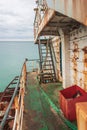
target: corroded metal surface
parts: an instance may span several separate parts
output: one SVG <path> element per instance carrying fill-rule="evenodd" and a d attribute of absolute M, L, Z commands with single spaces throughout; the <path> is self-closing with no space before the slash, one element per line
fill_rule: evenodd
<path fill-rule="evenodd" d="M 80 86 L 87 91 L 87 80 L 86 82 L 87 76 L 87 62 L 86 64 L 87 54 L 86 50 L 87 46 L 87 26 L 86 28 L 87 22 L 87 1 L 85 0 L 46 0 L 48 9 L 44 11 L 47 13 L 44 13 L 43 17 L 38 25 L 37 31 L 37 35 L 35 37 L 35 43 L 37 43 L 38 37 L 47 35 L 52 36 L 57 36 L 61 37 L 62 49 L 62 54 L 63 54 L 62 59 L 63 65 L 62 63 L 62 68 L 63 78 L 64 88 L 70 85 L 75 84 L 79 85 Z M 58 65 L 57 68 L 59 69 Z M 58 58 L 57 58 L 58 60 L 60 59 Z M 61 32 L 63 33 L 60 33 Z M 57 44 L 57 41 L 56 42 Z"/>
<path fill-rule="evenodd" d="M 74 44 L 73 42 L 74 46 L 73 53 L 74 53 L 72 59 L 73 64 L 73 68 L 74 74 L 73 73 L 74 83 L 77 84 L 77 70 L 78 72 L 77 67 L 77 61 L 79 57 L 79 53 L 78 44 L 74 42 Z"/>
<path fill-rule="evenodd" d="M 58 37 L 54 37 L 52 40 L 52 46 L 53 52 L 54 56 L 53 54 L 55 67 L 57 79 L 60 81 L 62 81 L 62 77 L 60 67 L 61 69 L 60 65 L 61 67 L 60 62 L 61 59 L 60 58 L 61 53 L 60 55 L 60 42 L 61 42 L 59 37 L 57 36 Z"/>
<path fill-rule="evenodd" d="M 52 18 L 54 15 L 55 11 L 51 9 L 47 10 L 46 10 L 45 14 L 40 24 L 38 24 L 40 25 L 36 27 L 38 28 L 34 27 L 35 33 L 35 41 L 37 41 L 37 39 L 40 34 L 42 30 L 46 25 Z M 47 34 L 45 31 L 45 36 Z"/>
<path fill-rule="evenodd" d="M 61 84 L 49 84 L 49 87 L 45 85 L 45 87 L 44 88 L 47 93 L 48 96 L 46 97 L 44 95 L 41 90 L 39 87 L 40 87 L 36 80 L 36 75 L 38 75 L 34 72 L 30 73 L 28 73 L 27 76 L 27 81 L 26 92 L 24 105 L 25 107 L 24 113 L 23 130 L 71 130 L 63 121 L 53 107 L 55 103 L 58 105 L 58 89 L 61 89 Z M 49 103 L 48 102 L 49 99 L 50 100 L 51 104 Z M 47 101 L 47 99 L 48 97 L 48 100 Z M 51 98 L 52 96 L 52 100 Z"/>
<path fill-rule="evenodd" d="M 87 1 L 85 0 L 46 0 L 49 8 L 51 8 L 57 11 L 58 12 L 62 13 L 63 14 L 76 20 L 85 25 L 87 25 Z"/>
<path fill-rule="evenodd" d="M 83 55 L 84 59 L 83 57 L 84 67 L 83 73 L 84 75 L 84 88 L 87 92 L 87 46 L 86 46 L 82 49 L 84 53 Z"/>
<path fill-rule="evenodd" d="M 70 62 L 69 60 L 70 68 L 71 80 L 71 84 L 76 84 L 80 86 L 86 91 L 87 91 L 87 80 L 86 82 L 87 78 L 87 28 L 83 27 L 82 27 L 78 29 L 73 31 L 73 32 L 70 33 Z"/>
<path fill-rule="evenodd" d="M 2 93 L 0 101 L 0 114 L 1 112 L 0 119 L 0 130 L 8 130 L 6 129 L 13 130 L 22 130 L 23 113 L 24 107 L 24 94 L 25 90 L 26 78 L 26 61 L 25 61 L 22 68 L 20 76 L 21 77 L 17 76 L 16 76 L 6 88 L 4 92 Z M 14 85 L 15 83 L 15 87 Z"/>
<path fill-rule="evenodd" d="M 71 18 L 64 15 L 60 13 L 55 11 L 55 10 L 48 8 L 50 9 L 47 9 L 42 19 L 41 18 L 41 22 L 37 24 L 37 28 L 36 26 L 34 26 L 35 36 L 34 34 L 35 42 L 36 43 L 37 43 L 38 37 L 41 36 L 51 35 L 52 37 L 52 35 L 57 36 L 59 35 L 58 29 L 61 28 L 66 34 L 70 32 L 69 31 L 73 30 L 74 29 L 79 27 L 79 23 L 74 20 Z"/>
<path fill-rule="evenodd" d="M 26 78 L 26 71 L 27 73 L 26 68 L 26 61 L 25 61 L 22 67 L 20 81 L 20 87 L 19 85 L 20 88 L 18 97 L 15 99 L 15 115 L 13 127 L 13 130 L 22 130 L 23 121 L 23 117 L 24 105 L 24 96 L 25 92 Z"/>
<path fill-rule="evenodd" d="M 58 33 L 58 28 L 61 28 L 67 33 L 71 30 L 78 28 L 80 24 L 82 24 L 87 25 L 87 1 L 83 0 L 76 0 L 78 1 L 72 0 L 51 0 L 53 1 L 49 0 L 46 0 L 47 4 L 47 7 L 45 11 L 42 16 L 41 6 L 38 5 L 38 10 L 36 10 L 36 14 L 34 23 L 35 23 L 34 29 L 35 43 L 36 43 L 38 36 L 43 35 L 56 35 L 57 37 Z"/>

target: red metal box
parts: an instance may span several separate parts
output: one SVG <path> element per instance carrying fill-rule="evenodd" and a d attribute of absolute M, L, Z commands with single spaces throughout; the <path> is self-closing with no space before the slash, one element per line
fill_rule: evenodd
<path fill-rule="evenodd" d="M 62 89 L 59 93 L 60 107 L 61 108 L 63 112 L 65 117 L 71 121 L 74 121 L 76 119 L 76 115 L 75 104 L 78 102 L 82 102 L 87 101 L 87 94 L 83 89 L 78 86 L 74 85 L 75 86 L 72 86 L 63 90 Z"/>

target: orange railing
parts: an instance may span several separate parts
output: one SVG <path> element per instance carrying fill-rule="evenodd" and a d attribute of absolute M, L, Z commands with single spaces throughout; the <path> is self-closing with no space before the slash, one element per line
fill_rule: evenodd
<path fill-rule="evenodd" d="M 23 118 L 24 104 L 24 95 L 25 91 L 26 79 L 26 71 L 27 73 L 26 68 L 26 61 L 25 61 L 22 68 L 20 81 L 20 85 L 19 88 L 20 86 L 19 96 L 17 97 L 15 97 L 15 109 L 16 113 L 15 114 L 15 118 L 13 128 L 13 130 L 22 130 L 22 123 L 23 125 L 22 121 L 23 123 Z"/>
<path fill-rule="evenodd" d="M 24 95 L 25 91 L 26 79 L 26 59 L 23 65 L 19 79 L 19 80 L 16 86 L 12 97 L 10 101 L 7 109 L 2 120 L 0 124 L 0 130 L 4 130 L 4 127 L 6 123 L 9 113 L 13 104 L 15 105 L 15 113 L 14 122 L 12 130 L 22 130 L 22 124 L 23 118 L 24 104 Z M 17 94 L 17 93 L 19 89 L 19 94 Z"/>

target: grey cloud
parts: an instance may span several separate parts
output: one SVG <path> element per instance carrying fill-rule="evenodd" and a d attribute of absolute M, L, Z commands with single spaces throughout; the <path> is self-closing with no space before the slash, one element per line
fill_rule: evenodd
<path fill-rule="evenodd" d="M 14 12 L 10 11 L 1 10 L 0 8 L 0 15 L 7 15 L 14 16 L 18 16 L 18 14 Z"/>
<path fill-rule="evenodd" d="M 33 29 L 34 13 L 33 9 L 34 7 L 34 1 L 26 0 L 2 0 L 4 1 L 0 1 L 0 38 L 3 39 L 1 38 L 5 39 L 10 38 L 8 39 L 12 38 L 10 39 L 14 38 L 12 39 L 16 38 L 15 39 L 21 38 L 22 39 L 27 39 L 32 38 L 33 40 Z"/>

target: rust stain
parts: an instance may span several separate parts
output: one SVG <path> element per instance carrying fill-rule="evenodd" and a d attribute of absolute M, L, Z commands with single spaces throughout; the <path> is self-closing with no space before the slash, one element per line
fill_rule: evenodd
<path fill-rule="evenodd" d="M 57 67 L 57 76 L 59 81 L 62 81 L 62 79 L 60 67 L 60 40 L 58 39 L 56 39 L 55 43 L 57 43 L 56 47 L 55 45 L 55 51 L 56 49 L 55 54 Z"/>
<path fill-rule="evenodd" d="M 76 60 L 79 59 L 79 51 L 78 44 L 74 42 L 73 41 L 74 47 L 73 51 L 74 53 L 74 57 Z"/>
<path fill-rule="evenodd" d="M 56 38 L 52 40 L 52 42 L 54 50 L 55 63 L 56 71 L 56 75 L 58 80 L 61 81 L 62 81 L 62 75 L 61 77 L 62 73 L 61 75 L 60 64 L 60 39 L 61 38 L 57 37 Z"/>
<path fill-rule="evenodd" d="M 74 80 L 74 84 L 77 84 L 77 78 L 78 74 L 77 67 L 77 59 L 79 59 L 79 51 L 78 44 L 74 42 L 73 43 L 74 47 L 73 52 L 72 63 L 73 61 L 73 72 L 74 72 L 73 76 Z"/>
<path fill-rule="evenodd" d="M 73 15 L 75 18 L 76 12 L 76 0 L 71 0 L 73 1 L 72 4 L 73 2 L 73 7 L 72 12 L 73 10 Z"/>
<path fill-rule="evenodd" d="M 86 15 L 85 22 L 86 27 L 87 25 L 87 17 Z"/>
<path fill-rule="evenodd" d="M 66 15 L 67 14 L 68 2 L 68 0 L 65 0 L 64 5 Z"/>
<path fill-rule="evenodd" d="M 84 85 L 83 84 L 82 78 L 80 78 L 80 86 Z"/>
<path fill-rule="evenodd" d="M 83 72 L 84 76 L 84 88 L 86 92 L 87 90 L 87 46 L 82 49 L 84 53 L 83 61 L 84 63 L 84 68 Z"/>

